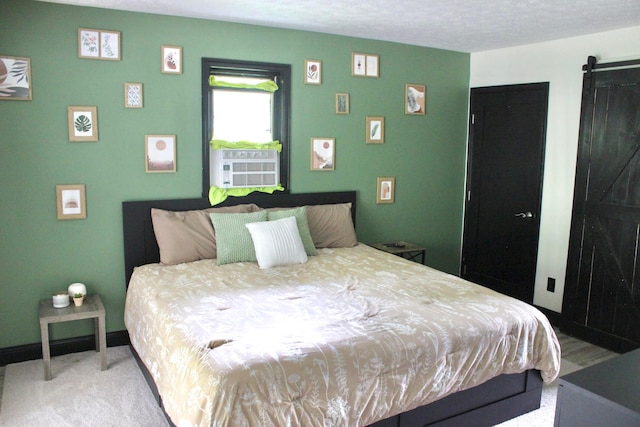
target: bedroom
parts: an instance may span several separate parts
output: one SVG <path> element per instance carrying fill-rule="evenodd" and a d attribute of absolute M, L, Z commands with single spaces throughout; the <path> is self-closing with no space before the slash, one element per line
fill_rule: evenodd
<path fill-rule="evenodd" d="M 367 40 L 224 23 L 30 2 L 7 1 L 1 25 L 10 29 L 0 42 L 2 54 L 31 57 L 33 101 L 0 103 L 0 123 L 5 132 L 2 145 L 2 247 L 0 348 L 9 356 L 38 348 L 39 334 L 35 313 L 36 302 L 72 282 L 81 281 L 104 298 L 109 338 L 118 341 L 123 330 L 124 293 L 120 203 L 124 200 L 198 196 L 201 192 L 199 61 L 204 55 L 291 63 L 293 70 L 291 190 L 296 192 L 357 189 L 359 193 L 358 237 L 363 241 L 408 240 L 427 246 L 427 264 L 455 274 L 459 267 L 469 87 L 546 80 L 564 89 L 550 97 L 557 123 L 550 123 L 545 181 L 555 183 L 545 189 L 539 268 L 539 278 L 564 277 L 564 262 L 574 164 L 582 64 L 590 53 L 608 59 L 637 56 L 637 48 L 628 41 L 638 39 L 640 27 L 528 46 L 471 54 Z M 123 35 L 123 60 L 119 62 L 81 60 L 77 56 L 77 27 L 119 30 Z M 173 174 L 146 174 L 144 168 L 144 134 L 177 134 L 177 172 Z M 100 133 L 98 142 L 70 143 L 67 136 L 66 107 L 73 105 L 97 105 Z M 55 206 L 55 184 L 86 184 L 87 220 L 57 221 Z M 405 83 L 424 83 L 428 88 L 427 114 L 423 117 L 405 117 L 402 110 L 378 103 L 379 99 L 403 98 Z M 336 138 L 336 170 L 331 172 L 309 171 L 309 139 L 315 136 Z M 354 50 L 380 54 L 381 76 L 377 81 L 351 78 L 349 59 Z M 184 72 L 180 76 L 160 74 L 158 57 L 161 45 L 181 45 L 184 49 Z M 368 147 L 364 141 L 364 118 L 367 114 L 387 117 L 386 144 Z M 377 206 L 375 200 L 376 176 L 397 176 L 396 203 Z M 144 83 L 144 109 L 123 109 L 123 83 L 132 81 Z M 323 59 L 324 82 L 318 87 L 303 84 L 300 72 L 306 59 Z M 52 329 L 53 340 L 91 334 L 91 324 L 69 324 Z M 556 313 L 561 305 L 562 287 L 548 296 L 542 287 L 535 303 Z M 335 92 L 351 92 L 351 113 L 347 116 L 335 115 Z M 530 65 L 542 62 L 554 65 L 544 69 Z M 412 61 L 410 69 L 391 66 Z M 349 162 L 356 157 L 367 164 Z"/>

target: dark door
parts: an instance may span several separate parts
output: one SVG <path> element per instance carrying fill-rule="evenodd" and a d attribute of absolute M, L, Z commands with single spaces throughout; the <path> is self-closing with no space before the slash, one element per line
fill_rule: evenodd
<path fill-rule="evenodd" d="M 548 83 L 529 84 L 471 89 L 470 112 L 469 149 L 462 260 L 462 276 L 466 279 L 530 303 L 533 302 L 538 243 L 548 97 Z"/>
<path fill-rule="evenodd" d="M 568 260 L 562 315 L 563 329 L 602 346 L 623 352 L 640 346 L 640 72 L 640 68 L 586 73 L 584 81 L 581 120 Z"/>

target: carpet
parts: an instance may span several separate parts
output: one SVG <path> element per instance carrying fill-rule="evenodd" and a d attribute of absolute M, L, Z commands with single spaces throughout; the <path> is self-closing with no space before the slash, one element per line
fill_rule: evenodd
<path fill-rule="evenodd" d="M 128 347 L 108 347 L 108 371 L 100 371 L 99 353 L 92 351 L 71 354 L 52 358 L 52 381 L 43 381 L 43 363 L 41 359 L 8 365 L 5 372 L 5 379 L 0 411 L 0 426 L 13 427 L 35 426 L 48 427 L 80 427 L 85 426 L 116 427 L 163 427 L 168 425 L 162 411 L 155 401 Z M 499 427 L 553 427 L 557 389 L 557 380 L 543 387 L 540 409 L 502 423 Z M 579 365 L 562 360 L 561 376 L 582 368 Z"/>
<path fill-rule="evenodd" d="M 100 372 L 100 360 L 99 353 L 92 351 L 77 353 L 54 357 L 51 364 L 53 380 L 44 382 L 43 364 L 42 359 L 7 365 L 0 414 L 0 426 L 12 427 L 37 426 L 47 427 L 110 426 L 152 427 L 168 425 L 162 411 L 155 401 L 128 347 L 128 346 L 107 348 L 108 370 Z"/>

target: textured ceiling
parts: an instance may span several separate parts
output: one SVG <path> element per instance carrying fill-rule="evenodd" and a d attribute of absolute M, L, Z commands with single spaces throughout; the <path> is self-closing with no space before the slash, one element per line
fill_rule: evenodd
<path fill-rule="evenodd" d="M 94 0 L 42 0 L 59 3 L 217 20 L 351 36 L 466 52 L 475 52 L 582 35 L 640 25 L 640 0 L 493 0 L 484 2 L 476 0 Z"/>

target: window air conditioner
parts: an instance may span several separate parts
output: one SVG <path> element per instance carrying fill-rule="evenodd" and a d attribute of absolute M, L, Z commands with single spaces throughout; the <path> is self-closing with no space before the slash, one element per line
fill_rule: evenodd
<path fill-rule="evenodd" d="M 220 188 L 272 187 L 279 183 L 279 154 L 277 150 L 269 149 L 214 149 L 212 152 L 213 159 L 210 172 L 212 178 L 212 184 Z"/>

